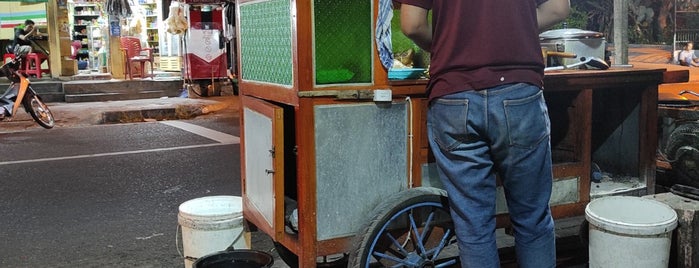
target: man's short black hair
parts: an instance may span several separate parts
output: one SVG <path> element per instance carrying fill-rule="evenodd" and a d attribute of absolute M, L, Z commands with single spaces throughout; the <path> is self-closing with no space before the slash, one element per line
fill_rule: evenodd
<path fill-rule="evenodd" d="M 32 20 L 29 19 L 25 20 L 24 26 L 25 25 L 35 25 L 35 22 Z"/>

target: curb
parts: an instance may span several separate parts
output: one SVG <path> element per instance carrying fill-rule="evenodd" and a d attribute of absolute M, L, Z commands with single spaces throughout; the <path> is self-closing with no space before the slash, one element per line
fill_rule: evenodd
<path fill-rule="evenodd" d="M 177 105 L 174 107 L 152 108 L 146 109 L 126 109 L 102 112 L 97 124 L 108 124 L 129 123 L 151 121 L 176 120 L 182 120 L 191 119 L 198 116 L 216 112 L 229 108 L 232 104 L 221 102 L 220 103 L 195 105 Z"/>
<path fill-rule="evenodd" d="M 202 111 L 204 107 L 188 106 L 179 106 L 174 108 L 143 109 L 136 110 L 110 111 L 102 112 L 98 124 L 111 124 L 124 123 L 143 122 L 153 120 L 157 121 L 168 120 L 190 119 L 203 114 Z"/>

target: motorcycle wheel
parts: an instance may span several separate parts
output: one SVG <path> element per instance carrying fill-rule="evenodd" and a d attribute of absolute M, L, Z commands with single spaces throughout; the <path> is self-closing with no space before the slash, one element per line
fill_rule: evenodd
<path fill-rule="evenodd" d="M 38 124 L 43 127 L 47 129 L 53 128 L 55 124 L 55 120 L 51 112 L 46 104 L 42 101 L 38 95 L 30 95 L 25 100 L 25 107 L 27 111 Z"/>

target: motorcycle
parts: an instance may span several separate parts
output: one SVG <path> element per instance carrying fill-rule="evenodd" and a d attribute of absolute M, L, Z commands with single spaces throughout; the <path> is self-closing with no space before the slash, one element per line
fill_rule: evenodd
<path fill-rule="evenodd" d="M 6 91 L 0 97 L 0 112 L 6 112 L 4 120 L 11 120 L 14 115 L 16 115 L 18 108 L 22 105 L 25 111 L 30 114 L 33 119 L 41 126 L 47 129 L 53 128 L 55 124 L 55 119 L 47 105 L 42 100 L 35 90 L 31 87 L 31 83 L 25 75 L 19 72 L 22 61 L 22 57 L 18 57 L 4 64 L 0 68 L 0 74 L 8 78 L 11 83 Z"/>

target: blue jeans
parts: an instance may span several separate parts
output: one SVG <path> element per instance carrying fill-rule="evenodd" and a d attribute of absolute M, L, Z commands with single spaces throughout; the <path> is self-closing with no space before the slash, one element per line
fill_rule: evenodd
<path fill-rule="evenodd" d="M 462 267 L 499 267 L 499 259 L 495 237 L 496 189 L 496 172 L 502 182 L 514 231 L 515 246 L 519 267 L 525 268 L 530 267 L 538 268 L 555 267 L 556 259 L 554 225 L 549 206 L 553 180 L 550 140 L 550 122 L 542 90 L 535 86 L 520 83 L 504 85 L 479 91 L 465 91 L 434 99 L 430 104 L 427 121 L 429 142 L 435 157 L 440 177 L 448 194 L 458 242 Z"/>

